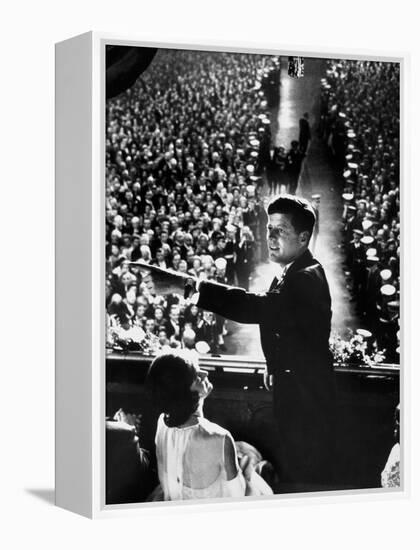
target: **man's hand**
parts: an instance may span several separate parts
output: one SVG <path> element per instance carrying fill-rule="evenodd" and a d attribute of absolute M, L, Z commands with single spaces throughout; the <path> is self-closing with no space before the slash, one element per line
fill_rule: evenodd
<path fill-rule="evenodd" d="M 179 294 L 184 295 L 185 283 L 189 280 L 195 281 L 192 277 L 169 270 L 164 269 L 144 263 L 140 262 L 132 262 L 131 265 L 134 265 L 140 268 L 143 280 L 151 294 L 156 295 Z"/>
<path fill-rule="evenodd" d="M 121 424 L 121 428 L 124 424 L 125 428 L 124 429 L 132 430 L 134 439 L 133 440 L 136 444 L 139 441 L 138 436 L 140 432 L 141 419 L 141 415 L 137 415 L 125 412 L 121 407 L 113 416 L 113 420 Z"/>
<path fill-rule="evenodd" d="M 273 375 L 267 373 L 269 372 L 265 371 L 263 377 L 264 384 L 265 388 L 269 391 L 272 391 L 273 387 Z"/>
<path fill-rule="evenodd" d="M 235 442 L 236 449 L 239 465 L 246 481 L 250 481 L 251 477 L 254 472 L 257 465 L 262 459 L 261 455 L 257 449 L 251 445 L 242 441 L 238 441 L 240 442 Z"/>

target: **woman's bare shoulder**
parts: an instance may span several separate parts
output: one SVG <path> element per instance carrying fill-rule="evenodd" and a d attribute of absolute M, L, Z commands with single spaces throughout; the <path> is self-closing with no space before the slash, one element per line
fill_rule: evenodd
<path fill-rule="evenodd" d="M 227 435 L 230 435 L 229 431 L 219 425 L 208 420 L 203 418 L 204 419 L 200 419 L 200 434 L 204 437 L 219 437 L 223 438 Z"/>

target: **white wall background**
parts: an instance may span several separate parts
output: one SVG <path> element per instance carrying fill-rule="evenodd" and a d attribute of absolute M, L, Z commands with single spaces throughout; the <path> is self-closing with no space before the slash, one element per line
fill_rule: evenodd
<path fill-rule="evenodd" d="M 407 146 L 411 149 L 413 170 L 410 184 L 411 206 L 418 200 L 419 172 L 416 162 L 419 144 L 420 61 L 418 20 L 412 2 L 303 0 L 285 2 L 213 0 L 205 3 L 184 0 L 147 2 L 123 0 L 16 1 L 3 4 L 1 20 L 1 75 L 0 132 L 2 161 L 0 166 L 1 280 L 0 298 L 1 346 L 1 434 L 0 499 L 2 510 L 1 547 L 6 548 L 80 549 L 89 548 L 225 548 L 234 545 L 238 548 L 338 548 L 342 550 L 373 547 L 382 549 L 418 547 L 419 497 L 418 393 L 417 354 L 412 354 L 410 383 L 412 387 L 412 497 L 397 501 L 321 503 L 267 509 L 204 514 L 192 513 L 92 522 L 54 507 L 47 500 L 52 498 L 54 457 L 53 427 L 54 409 L 54 236 L 53 213 L 54 105 L 54 43 L 87 30 L 98 30 L 131 36 L 204 42 L 208 39 L 262 42 L 306 48 L 370 49 L 412 53 L 411 101 L 408 107 L 410 130 Z M 406 253 L 412 283 L 411 300 L 413 313 L 417 297 L 418 263 L 413 214 L 411 231 L 413 246 Z M 410 332 L 414 341 L 418 328 L 416 322 Z"/>

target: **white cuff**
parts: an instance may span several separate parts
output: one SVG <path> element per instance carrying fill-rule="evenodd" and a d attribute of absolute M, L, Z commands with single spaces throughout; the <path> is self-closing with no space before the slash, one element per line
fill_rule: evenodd
<path fill-rule="evenodd" d="M 195 305 L 198 303 L 200 295 L 200 287 L 203 280 L 197 280 L 196 287 L 196 292 L 194 292 L 190 299 L 190 302 Z"/>

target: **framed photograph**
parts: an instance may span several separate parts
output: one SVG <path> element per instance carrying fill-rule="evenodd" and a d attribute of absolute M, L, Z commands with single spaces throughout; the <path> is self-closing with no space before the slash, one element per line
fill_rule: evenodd
<path fill-rule="evenodd" d="M 406 188 L 402 158 L 404 57 L 332 52 L 301 52 L 288 48 L 150 43 L 89 33 L 56 45 L 56 497 L 58 505 L 92 518 L 139 509 L 151 511 L 182 505 L 272 505 L 299 496 L 333 498 L 403 495 L 407 486 L 403 365 L 403 315 L 404 286 L 400 259 L 404 221 L 400 214 Z"/>

